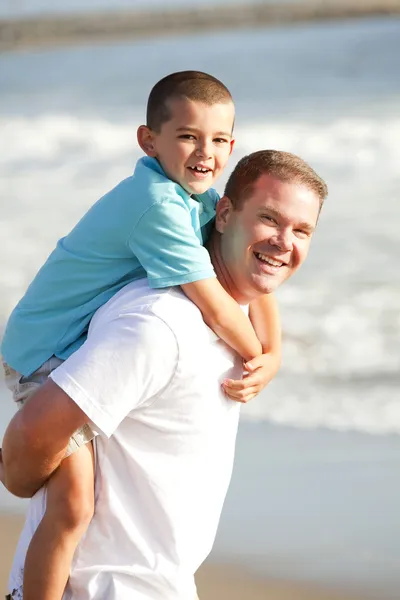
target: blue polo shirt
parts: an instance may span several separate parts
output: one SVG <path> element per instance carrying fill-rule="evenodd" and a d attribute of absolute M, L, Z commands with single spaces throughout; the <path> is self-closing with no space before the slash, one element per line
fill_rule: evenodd
<path fill-rule="evenodd" d="M 95 203 L 68 235 L 60 240 L 12 313 L 7 325 L 1 348 L 4 360 L 14 369 L 26 376 L 37 370 L 52 354 L 64 360 L 85 342 L 89 323 L 95 311 L 120 289 L 130 282 L 147 276 L 150 287 L 159 288 L 179 285 L 215 276 L 208 252 L 203 246 L 205 231 L 215 215 L 215 206 L 219 198 L 214 189 L 195 197 L 191 196 L 179 185 L 168 179 L 156 159 L 145 157 L 138 161 L 134 173 Z"/>

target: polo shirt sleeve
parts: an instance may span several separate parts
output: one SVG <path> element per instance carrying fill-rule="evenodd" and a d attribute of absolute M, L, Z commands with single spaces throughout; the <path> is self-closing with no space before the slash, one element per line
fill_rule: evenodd
<path fill-rule="evenodd" d="M 216 276 L 208 252 L 203 246 L 195 231 L 192 219 L 198 216 L 192 214 L 182 198 L 172 195 L 165 201 L 161 201 L 154 204 L 145 212 L 137 224 L 128 242 L 130 249 L 138 259 L 147 274 L 149 286 L 153 288 L 160 288 L 179 285 Z"/>
<path fill-rule="evenodd" d="M 50 377 L 81 409 L 88 416 L 88 422 L 101 434 L 110 437 L 122 421 L 130 412 L 155 401 L 158 395 L 168 387 L 174 376 L 178 359 L 178 348 L 176 338 L 169 326 L 161 318 L 141 308 L 140 312 L 123 314 L 109 320 L 100 320 L 90 333 L 84 345 L 72 355 L 59 367 L 51 373 Z"/>

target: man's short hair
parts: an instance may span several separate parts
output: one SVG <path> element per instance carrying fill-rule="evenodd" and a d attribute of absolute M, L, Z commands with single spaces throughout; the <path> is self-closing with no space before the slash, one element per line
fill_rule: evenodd
<path fill-rule="evenodd" d="M 254 185 L 261 175 L 266 174 L 273 176 L 282 181 L 292 183 L 297 183 L 305 186 L 316 193 L 319 198 L 321 207 L 328 193 L 328 189 L 327 185 L 324 181 L 304 160 L 297 156 L 288 152 L 273 150 L 261 150 L 248 155 L 242 158 L 238 163 L 228 179 L 225 189 L 225 194 L 230 200 L 234 208 L 238 210 L 242 208 L 244 202 L 251 194 Z"/>
<path fill-rule="evenodd" d="M 155 84 L 150 93 L 147 106 L 146 124 L 152 131 L 159 132 L 162 125 L 171 118 L 170 112 L 169 101 L 174 98 L 185 98 L 189 100 L 200 102 L 209 105 L 233 102 L 232 97 L 227 87 L 220 81 L 209 74 L 198 71 L 182 71 L 168 75 Z"/>

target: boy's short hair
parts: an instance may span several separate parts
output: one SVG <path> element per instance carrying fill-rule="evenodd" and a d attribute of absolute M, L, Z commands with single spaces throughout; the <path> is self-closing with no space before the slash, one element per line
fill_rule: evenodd
<path fill-rule="evenodd" d="M 158 133 L 162 125 L 170 119 L 170 109 L 167 102 L 174 98 L 184 98 L 210 105 L 218 103 L 226 103 L 233 102 L 232 97 L 227 87 L 220 81 L 216 78 L 206 73 L 198 71 L 181 71 L 169 75 L 160 80 L 152 89 L 148 98 L 146 122 L 148 128 Z"/>
<path fill-rule="evenodd" d="M 320 209 L 328 193 L 327 183 L 301 158 L 288 152 L 273 150 L 261 150 L 245 156 L 240 160 L 231 174 L 226 184 L 225 193 L 232 203 L 233 207 L 237 210 L 241 209 L 246 199 L 250 196 L 253 186 L 261 175 L 266 174 L 273 176 L 280 180 L 285 182 L 302 184 L 316 193 L 320 201 Z"/>

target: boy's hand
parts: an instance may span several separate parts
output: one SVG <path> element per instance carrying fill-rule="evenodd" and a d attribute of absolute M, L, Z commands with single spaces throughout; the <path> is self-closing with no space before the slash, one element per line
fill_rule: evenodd
<path fill-rule="evenodd" d="M 261 392 L 277 373 L 279 366 L 276 357 L 268 353 L 259 356 L 244 364 L 245 373 L 242 380 L 237 380 L 227 379 L 223 381 L 222 387 L 226 395 L 231 399 L 239 402 L 246 403 L 251 400 Z"/>

